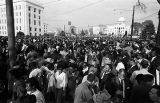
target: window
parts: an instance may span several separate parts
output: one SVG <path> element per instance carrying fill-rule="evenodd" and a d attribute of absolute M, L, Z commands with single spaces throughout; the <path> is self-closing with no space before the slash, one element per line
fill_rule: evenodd
<path fill-rule="evenodd" d="M 18 17 L 16 20 L 18 24 Z"/>
<path fill-rule="evenodd" d="M 31 23 L 31 19 L 29 19 L 29 26 Z"/>
<path fill-rule="evenodd" d="M 0 25 L 0 29 L 1 31 L 1 27 Z"/>
<path fill-rule="evenodd" d="M 36 25 L 36 20 L 34 20 L 34 25 Z"/>
<path fill-rule="evenodd" d="M 18 30 L 18 26 L 16 26 L 17 31 Z"/>
<path fill-rule="evenodd" d="M 30 27 L 30 31 L 32 31 L 32 27 Z"/>
<path fill-rule="evenodd" d="M 18 16 L 18 12 L 16 12 L 16 16 Z"/>
<path fill-rule="evenodd" d="M 39 29 L 39 32 L 41 32 L 41 29 Z"/>
<path fill-rule="evenodd" d="M 36 8 L 34 8 L 34 12 L 36 12 Z"/>
<path fill-rule="evenodd" d="M 29 11 L 31 11 L 31 7 L 29 5 L 28 10 Z"/>
<path fill-rule="evenodd" d="M 37 36 L 37 33 L 35 33 L 35 36 Z"/>
<path fill-rule="evenodd" d="M 34 13 L 34 18 L 36 18 L 36 15 Z"/>
<path fill-rule="evenodd" d="M 20 29 L 21 31 L 21 27 L 20 25 Z"/>
<path fill-rule="evenodd" d="M 17 7 L 16 5 L 16 9 L 17 11 Z"/>
<path fill-rule="evenodd" d="M 41 12 L 41 10 L 39 10 L 39 15 Z"/>
<path fill-rule="evenodd" d="M 29 12 L 29 17 L 31 17 L 31 14 Z"/>
<path fill-rule="evenodd" d="M 19 20 L 20 24 L 21 22 L 21 17 Z"/>
<path fill-rule="evenodd" d="M 39 18 L 40 20 L 40 15 Z"/>
<path fill-rule="evenodd" d="M 39 20 L 39 26 L 41 26 L 41 22 Z"/>
<path fill-rule="evenodd" d="M 35 31 L 37 31 L 37 28 L 35 28 Z"/>
<path fill-rule="evenodd" d="M 21 5 L 19 5 L 19 9 L 21 9 Z"/>
<path fill-rule="evenodd" d="M 19 14 L 21 17 L 21 12 Z"/>

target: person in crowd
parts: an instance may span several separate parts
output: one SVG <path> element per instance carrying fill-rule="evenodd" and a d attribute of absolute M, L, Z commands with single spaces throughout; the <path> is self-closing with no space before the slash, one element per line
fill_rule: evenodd
<path fill-rule="evenodd" d="M 160 66 L 160 48 L 158 47 L 153 47 L 153 49 L 151 51 L 151 57 L 152 57 L 151 61 L 151 65 L 149 70 L 148 70 L 151 74 L 155 76 L 155 84 L 158 85 L 159 85 L 159 81 L 160 81 L 158 77 L 157 79 L 157 75 L 159 75 L 157 72 L 157 70 Z"/>
<path fill-rule="evenodd" d="M 26 82 L 26 89 L 28 94 L 31 95 L 35 95 L 36 97 L 36 103 L 46 103 L 45 100 L 45 99 L 42 93 L 38 88 L 39 88 L 39 83 L 36 78 L 32 77 L 33 78 L 29 78 Z"/>
<path fill-rule="evenodd" d="M 153 103 L 160 103 L 160 86 L 155 85 L 153 86 L 152 86 L 151 90 L 149 92 L 149 97 Z"/>
<path fill-rule="evenodd" d="M 92 85 L 95 85 L 95 75 L 93 74 L 89 74 L 87 77 L 87 81 L 86 81 L 83 83 L 79 84 L 75 91 L 75 94 L 74 103 L 94 103 L 93 100 L 93 94 L 91 89 Z"/>
<path fill-rule="evenodd" d="M 65 71 L 65 70 L 67 67 L 67 65 L 65 61 L 62 61 L 58 63 L 57 69 L 55 75 L 56 82 L 57 94 L 56 92 L 57 96 L 56 103 L 63 103 L 64 101 L 63 100 L 65 99 L 66 89 L 68 81 L 68 77 Z"/>
<path fill-rule="evenodd" d="M 88 80 L 87 79 L 87 78 L 89 74 L 95 74 L 95 76 L 97 72 L 97 68 L 95 68 L 92 64 L 89 68 L 89 70 L 88 75 L 85 75 L 82 80 L 82 84 L 83 83 Z M 99 86 L 99 78 L 97 76 L 95 77 L 96 79 L 95 78 L 96 83 L 95 83 L 98 88 Z"/>
<path fill-rule="evenodd" d="M 128 78 L 126 78 L 125 70 L 124 69 L 120 69 L 118 72 L 118 76 L 116 76 L 116 81 L 115 79 L 116 86 L 116 90 L 117 88 L 116 93 L 116 94 L 120 101 L 123 101 L 128 102 L 129 100 L 129 96 L 131 92 L 132 86 L 132 84 Z"/>
<path fill-rule="evenodd" d="M 129 103 L 151 103 L 150 99 L 149 98 L 149 92 L 152 87 L 154 80 L 154 79 L 153 75 L 147 74 L 139 74 L 136 79 L 137 79 L 138 83 L 138 85 L 134 86 L 131 92 L 130 99 Z"/>
<path fill-rule="evenodd" d="M 143 59 L 140 64 L 140 70 L 137 70 L 133 72 L 131 77 L 130 78 L 130 79 L 133 84 L 134 85 L 138 84 L 137 83 L 135 79 L 138 74 L 147 74 L 152 75 L 152 74 L 148 72 L 148 69 L 150 65 L 149 61 L 147 59 Z"/>
<path fill-rule="evenodd" d="M 134 59 L 130 59 L 129 62 L 130 67 L 129 68 L 127 71 L 127 78 L 130 78 L 133 72 L 140 69 L 138 67 L 135 60 Z"/>

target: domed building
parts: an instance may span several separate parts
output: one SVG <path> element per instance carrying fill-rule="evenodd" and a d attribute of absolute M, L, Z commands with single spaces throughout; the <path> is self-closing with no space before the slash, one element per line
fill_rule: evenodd
<path fill-rule="evenodd" d="M 112 25 L 108 25 L 106 29 L 107 29 L 106 32 L 106 34 L 113 34 L 113 36 L 123 37 L 125 34 L 126 32 L 128 36 L 129 33 L 130 35 L 131 29 L 131 27 L 125 24 L 126 21 L 124 17 L 120 17 L 117 22 L 116 24 Z"/>

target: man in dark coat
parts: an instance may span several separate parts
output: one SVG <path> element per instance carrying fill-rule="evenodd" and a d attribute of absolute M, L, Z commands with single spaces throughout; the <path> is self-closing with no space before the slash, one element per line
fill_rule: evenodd
<path fill-rule="evenodd" d="M 157 70 L 159 66 L 160 68 L 160 48 L 158 47 L 154 47 L 151 52 L 151 56 L 152 56 L 150 69 L 148 71 L 155 76 L 155 85 L 159 84 L 157 81 L 158 78 L 156 77 L 157 73 L 156 75 L 156 70 Z"/>

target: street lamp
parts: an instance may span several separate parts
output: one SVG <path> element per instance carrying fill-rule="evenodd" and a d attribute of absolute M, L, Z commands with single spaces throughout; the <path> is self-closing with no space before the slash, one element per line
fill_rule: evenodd
<path fill-rule="evenodd" d="M 136 4 L 137 5 L 133 5 L 133 9 L 132 18 L 131 31 L 131 39 L 132 41 L 133 31 L 134 23 L 135 9 L 136 7 L 142 9 L 140 10 L 144 10 L 145 13 L 146 6 L 142 3 L 141 4 L 140 0 L 138 0 Z M 159 1 L 160 1 L 160 0 L 159 0 Z"/>

